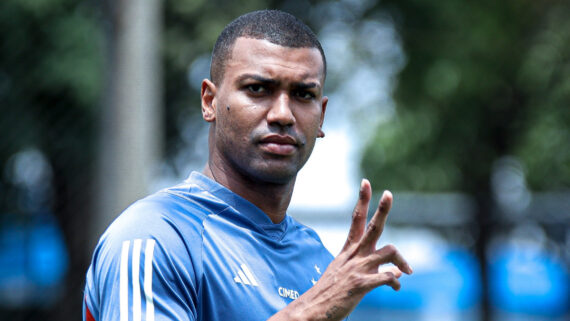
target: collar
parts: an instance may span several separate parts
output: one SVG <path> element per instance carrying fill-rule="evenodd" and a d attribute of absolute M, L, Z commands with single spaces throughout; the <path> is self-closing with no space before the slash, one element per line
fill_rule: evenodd
<path fill-rule="evenodd" d="M 193 171 L 186 180 L 186 182 L 195 184 L 204 190 L 208 192 L 225 203 L 232 208 L 233 208 L 235 213 L 248 219 L 254 223 L 273 238 L 281 238 L 287 230 L 291 218 L 287 215 L 285 217 L 280 223 L 273 223 L 267 215 L 255 205 L 247 200 L 228 189 L 224 186 L 197 171 Z"/>

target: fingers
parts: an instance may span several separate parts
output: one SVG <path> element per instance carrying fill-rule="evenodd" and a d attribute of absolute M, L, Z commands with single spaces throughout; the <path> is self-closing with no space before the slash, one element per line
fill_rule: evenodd
<path fill-rule="evenodd" d="M 371 254 L 372 264 L 376 266 L 388 263 L 392 263 L 401 271 L 407 274 L 411 274 L 413 271 L 411 267 L 396 248 L 395 246 L 391 245 L 387 245 Z"/>
<path fill-rule="evenodd" d="M 377 274 L 372 274 L 368 275 L 368 279 L 369 285 L 370 283 L 373 289 L 379 286 L 386 285 L 391 286 L 394 290 L 398 291 L 401 287 L 400 281 L 397 279 L 403 274 L 397 267 L 393 266 L 387 266 L 380 269 Z"/>
<path fill-rule="evenodd" d="M 398 267 L 391 265 L 384 265 L 386 266 L 382 266 L 378 269 L 378 273 L 385 273 L 389 272 L 393 274 L 396 278 L 400 278 L 401 277 L 403 273 Z"/>
<path fill-rule="evenodd" d="M 343 247 L 343 251 L 353 244 L 357 242 L 361 239 L 364 232 L 364 228 L 367 216 L 369 204 L 371 197 L 372 192 L 370 183 L 367 179 L 363 179 L 361 183 L 359 194 L 359 198 L 355 207 L 353 211 L 352 217 L 352 221 L 348 236 L 346 241 Z"/>
<path fill-rule="evenodd" d="M 401 284 L 399 279 L 402 275 L 402 271 L 398 267 L 390 265 L 391 266 L 384 266 L 379 269 L 380 276 L 378 282 L 383 282 L 378 285 L 387 285 L 391 287 L 396 291 L 397 291 L 401 288 Z"/>
<path fill-rule="evenodd" d="M 383 231 L 386 220 L 390 209 L 392 205 L 393 197 L 390 191 L 384 191 L 384 192 L 379 203 L 379 205 L 374 215 L 370 221 L 368 225 L 362 241 L 362 246 L 361 251 L 368 252 L 375 247 L 376 243 Z"/>

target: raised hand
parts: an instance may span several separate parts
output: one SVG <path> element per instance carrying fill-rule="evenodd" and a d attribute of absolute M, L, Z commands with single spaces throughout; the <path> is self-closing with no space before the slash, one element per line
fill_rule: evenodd
<path fill-rule="evenodd" d="M 379 286 L 387 285 L 398 291 L 401 285 L 398 279 L 403 273 L 412 274 L 412 269 L 393 244 L 376 249 L 376 244 L 382 233 L 393 199 L 392 194 L 388 191 L 384 191 L 376 211 L 369 223 L 366 226 L 366 218 L 372 193 L 369 181 L 364 179 L 361 184 L 358 200 L 352 215 L 352 221 L 348 236 L 343 248 L 337 257 L 330 264 L 319 281 L 312 288 L 269 320 L 340 320 L 347 316 L 361 300 L 366 293 Z M 383 265 L 390 263 L 394 265 Z"/>

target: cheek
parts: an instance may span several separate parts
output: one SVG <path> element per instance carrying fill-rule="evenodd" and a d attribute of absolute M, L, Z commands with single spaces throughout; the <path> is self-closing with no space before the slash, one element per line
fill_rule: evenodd
<path fill-rule="evenodd" d="M 223 107 L 219 116 L 219 125 L 225 136 L 230 140 L 247 142 L 252 132 L 255 128 L 256 115 L 252 112 L 251 107 L 246 107 L 232 104 L 228 104 Z"/>
<path fill-rule="evenodd" d="M 320 126 L 320 116 L 321 116 L 320 112 L 314 112 L 309 115 L 305 115 L 302 119 L 302 124 L 305 135 L 312 137 L 316 137 L 318 133 Z"/>

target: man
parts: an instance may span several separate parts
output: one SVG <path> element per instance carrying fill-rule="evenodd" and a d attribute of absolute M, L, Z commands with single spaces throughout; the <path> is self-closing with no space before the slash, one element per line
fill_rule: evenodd
<path fill-rule="evenodd" d="M 308 158 L 318 137 L 325 137 L 321 129 L 328 99 L 323 94 L 327 63 L 320 44 L 310 29 L 291 15 L 278 11 L 265 10 L 247 14 L 230 23 L 219 37 L 213 50 L 210 80 L 203 80 L 201 92 L 202 116 L 209 124 L 209 160 L 202 173 L 195 172 L 182 184 L 159 192 L 133 204 L 105 232 L 96 249 L 87 276 L 84 306 L 84 320 L 275 320 L 340 320 L 346 317 L 369 290 L 384 284 L 399 290 L 399 278 L 402 272 L 411 273 L 411 269 L 394 247 L 375 248 L 392 202 L 392 195 L 385 191 L 376 212 L 365 230 L 365 224 L 371 193 L 370 182 L 363 180 L 346 244 L 336 260 L 329 254 L 314 231 L 302 225 L 286 214 L 297 174 Z M 395 264 L 379 269 L 385 263 Z"/>

